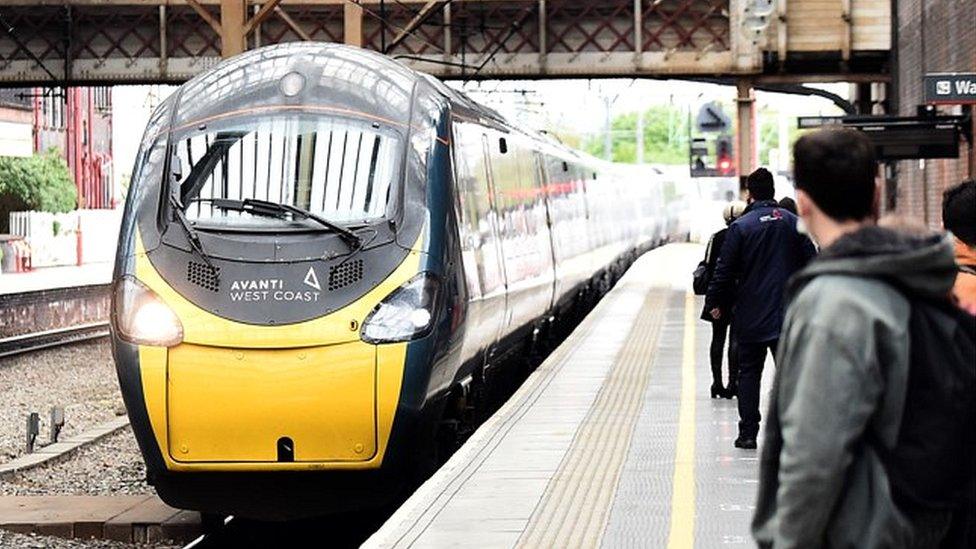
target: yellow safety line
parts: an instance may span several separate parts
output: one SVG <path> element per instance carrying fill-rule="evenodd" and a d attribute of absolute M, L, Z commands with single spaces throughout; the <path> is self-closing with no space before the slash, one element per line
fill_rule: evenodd
<path fill-rule="evenodd" d="M 691 549 L 694 545 L 695 501 L 695 435 L 696 421 L 695 417 L 696 395 L 695 354 L 696 349 L 695 334 L 696 314 L 696 303 L 694 295 L 688 291 L 685 301 L 684 330 L 682 368 L 682 385 L 675 462 L 672 485 L 671 518 L 668 542 L 668 549 Z"/>

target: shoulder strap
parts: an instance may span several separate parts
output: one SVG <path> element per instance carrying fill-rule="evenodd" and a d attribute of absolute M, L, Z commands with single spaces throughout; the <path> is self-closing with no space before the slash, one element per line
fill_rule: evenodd
<path fill-rule="evenodd" d="M 973 265 L 959 264 L 958 269 L 960 272 L 976 276 L 976 266 Z"/>

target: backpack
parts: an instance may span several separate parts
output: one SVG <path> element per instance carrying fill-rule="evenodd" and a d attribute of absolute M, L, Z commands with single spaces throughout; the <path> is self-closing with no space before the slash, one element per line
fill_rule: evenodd
<path fill-rule="evenodd" d="M 886 468 L 895 501 L 914 508 L 937 510 L 954 510 L 971 515 L 976 504 L 976 370 L 976 319 L 947 300 L 933 301 L 902 292 L 910 302 L 911 312 L 909 321 L 910 347 L 908 380 L 902 419 L 896 444 L 893 448 L 876 445 Z"/>
<path fill-rule="evenodd" d="M 693 272 L 693 290 L 695 295 L 705 295 L 710 281 L 709 273 L 706 261 L 701 261 Z"/>

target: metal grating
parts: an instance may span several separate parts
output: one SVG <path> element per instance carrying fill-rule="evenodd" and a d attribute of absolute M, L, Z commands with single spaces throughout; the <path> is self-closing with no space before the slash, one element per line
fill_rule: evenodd
<path fill-rule="evenodd" d="M 363 276 L 364 266 L 362 258 L 356 260 L 347 262 L 331 267 L 329 273 L 328 291 L 334 291 L 359 281 Z"/>
<path fill-rule="evenodd" d="M 215 266 L 212 270 L 209 265 L 191 261 L 187 265 L 187 280 L 190 282 L 210 291 L 215 292 L 219 291 L 219 276 L 220 268 Z"/>

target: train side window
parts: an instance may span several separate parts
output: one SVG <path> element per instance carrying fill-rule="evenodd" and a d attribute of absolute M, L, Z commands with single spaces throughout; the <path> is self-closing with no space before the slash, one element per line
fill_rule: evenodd
<path fill-rule="evenodd" d="M 500 139 L 499 137 L 499 149 L 501 153 L 502 154 L 506 154 L 508 150 L 507 142 L 505 138 L 501 137 Z"/>

